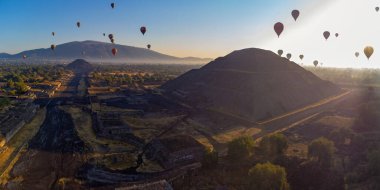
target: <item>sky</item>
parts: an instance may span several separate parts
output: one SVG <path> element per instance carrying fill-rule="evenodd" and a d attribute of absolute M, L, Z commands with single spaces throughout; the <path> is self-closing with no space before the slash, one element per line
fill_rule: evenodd
<path fill-rule="evenodd" d="M 151 44 L 153 50 L 166 54 L 182 57 L 192 56 L 196 57 L 213 58 L 225 55 L 235 50 L 253 47 L 267 49 L 275 52 L 279 49 L 283 49 L 285 53 L 292 53 L 293 61 L 307 65 L 311 65 L 314 59 L 324 63 L 324 66 L 337 67 L 380 67 L 380 56 L 376 52 L 376 47 L 380 47 L 380 13 L 375 12 L 375 7 L 380 5 L 380 0 L 227 0 L 32 0 L 0 0 L 0 52 L 17 53 L 25 50 L 48 47 L 52 44 L 59 44 L 74 41 L 94 40 L 108 42 L 107 37 L 103 37 L 103 33 L 113 33 L 116 39 L 116 43 L 133 46 L 142 47 Z M 375 53 L 369 62 L 363 55 L 363 48 L 368 45 L 375 47 Z M 273 24 L 281 21 L 286 27 L 279 39 L 273 30 Z M 301 14 L 296 23 L 291 16 L 291 12 L 294 8 L 300 10 Z M 331 32 L 332 36 L 326 42 L 322 34 L 326 30 Z M 145 26 L 149 29 L 144 37 L 139 31 L 140 26 Z M 81 29 L 76 28 L 76 21 L 81 21 Z M 358 59 L 354 55 L 356 50 L 362 54 Z M 302 53 L 306 58 L 301 62 L 298 57 Z M 117 5 L 113 11 L 110 6 L 113 1 Z M 334 33 L 340 33 L 339 37 L 335 39 Z M 55 37 L 51 36 L 52 31 L 56 33 Z"/>

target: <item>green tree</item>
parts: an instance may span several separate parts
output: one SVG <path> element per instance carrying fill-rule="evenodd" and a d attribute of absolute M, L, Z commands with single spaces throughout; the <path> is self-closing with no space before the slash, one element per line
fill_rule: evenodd
<path fill-rule="evenodd" d="M 7 98 L 0 98 L 0 108 L 2 108 L 6 106 L 10 105 L 10 100 Z"/>
<path fill-rule="evenodd" d="M 288 142 L 285 136 L 282 134 L 276 133 L 278 134 L 268 135 L 270 136 L 265 136 L 260 143 L 260 145 L 259 147 L 261 152 L 266 158 L 271 160 L 275 159 L 279 156 L 283 155 L 287 149 L 288 147 Z"/>
<path fill-rule="evenodd" d="M 217 151 L 213 150 L 205 150 L 205 154 L 202 161 L 202 167 L 209 169 L 210 168 L 215 168 L 217 166 L 219 158 L 218 153 Z"/>
<path fill-rule="evenodd" d="M 28 86 L 23 82 L 17 82 L 15 83 L 15 87 L 16 89 L 18 94 L 22 94 L 27 92 L 28 90 Z"/>
<path fill-rule="evenodd" d="M 253 138 L 251 137 L 245 136 L 247 137 L 242 137 L 235 139 L 228 143 L 228 156 L 233 160 L 243 160 L 250 156 L 251 156 L 255 144 Z"/>
<path fill-rule="evenodd" d="M 376 150 L 371 152 L 368 154 L 369 167 L 369 170 L 371 174 L 376 176 L 380 175 L 380 151 Z"/>
<path fill-rule="evenodd" d="M 10 88 L 14 88 L 14 84 L 15 84 L 12 79 L 11 79 L 7 81 L 7 86 Z"/>
<path fill-rule="evenodd" d="M 252 168 L 249 170 L 248 177 L 248 181 L 249 187 L 246 189 L 259 190 L 288 190 L 290 189 L 289 185 L 287 181 L 287 175 L 285 170 L 283 167 L 271 164 L 272 163 L 267 163 L 263 164 L 257 164 Z"/>
<path fill-rule="evenodd" d="M 335 147 L 334 142 L 322 137 L 315 140 L 308 146 L 308 157 L 313 160 L 317 161 L 323 168 L 330 168 L 333 160 L 333 156 L 335 151 Z"/>

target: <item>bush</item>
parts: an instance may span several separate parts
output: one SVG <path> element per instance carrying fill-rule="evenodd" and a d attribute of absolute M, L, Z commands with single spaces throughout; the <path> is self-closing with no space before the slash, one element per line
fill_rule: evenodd
<path fill-rule="evenodd" d="M 288 147 L 288 142 L 286 138 L 283 134 L 272 134 L 274 135 L 265 136 L 260 143 L 260 150 L 263 155 L 268 159 L 272 160 L 277 158 L 279 156 L 283 155 Z"/>
<path fill-rule="evenodd" d="M 333 160 L 333 155 L 335 151 L 335 149 L 334 142 L 322 137 L 313 141 L 308 147 L 308 157 L 315 160 L 319 163 L 321 167 L 326 168 L 330 168 Z"/>
<path fill-rule="evenodd" d="M 208 169 L 215 168 L 218 164 L 219 157 L 218 156 L 218 152 L 214 150 L 206 150 L 206 152 L 203 158 L 202 163 L 202 167 Z"/>
<path fill-rule="evenodd" d="M 250 169 L 248 175 L 249 185 L 248 189 L 257 190 L 288 190 L 290 189 L 289 185 L 287 181 L 287 175 L 285 170 L 283 167 L 271 164 L 272 163 L 267 163 L 263 164 L 258 164 L 254 166 L 254 167 Z"/>
<path fill-rule="evenodd" d="M 380 175 L 380 151 L 376 150 L 371 152 L 368 154 L 369 168 L 369 172 L 372 174 L 370 175 L 374 175 L 376 176 Z"/>
<path fill-rule="evenodd" d="M 242 137 L 235 139 L 228 143 L 228 156 L 233 160 L 243 160 L 250 156 L 252 154 L 254 146 L 254 141 L 252 137 Z"/>

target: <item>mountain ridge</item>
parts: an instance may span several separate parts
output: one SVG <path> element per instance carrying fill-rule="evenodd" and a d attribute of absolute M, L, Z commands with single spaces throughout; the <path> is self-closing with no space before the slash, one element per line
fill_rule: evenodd
<path fill-rule="evenodd" d="M 24 55 L 29 59 L 36 60 L 34 59 L 55 60 L 64 60 L 73 61 L 77 59 L 85 59 L 91 62 L 99 62 L 122 63 L 206 63 L 213 59 L 189 57 L 182 58 L 168 55 L 144 48 L 130 46 L 110 43 L 88 40 L 86 41 L 76 41 L 64 43 L 56 46 L 55 50 L 53 51 L 49 48 L 43 48 L 28 50 L 15 54 L 0 53 L 0 58 L 15 59 L 22 59 Z M 117 48 L 118 52 L 115 57 L 111 52 L 112 48 Z"/>

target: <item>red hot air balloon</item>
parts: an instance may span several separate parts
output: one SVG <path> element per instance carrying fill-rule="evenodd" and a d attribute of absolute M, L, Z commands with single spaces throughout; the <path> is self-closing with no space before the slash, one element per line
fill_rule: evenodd
<path fill-rule="evenodd" d="M 278 36 L 279 38 L 284 29 L 284 25 L 280 22 L 278 22 L 274 25 L 274 29 L 276 33 Z"/>
<path fill-rule="evenodd" d="M 112 54 L 115 56 L 117 54 L 118 50 L 115 48 L 112 49 Z"/>
<path fill-rule="evenodd" d="M 144 26 L 140 28 L 141 33 L 144 35 L 145 35 L 146 31 L 147 31 L 146 26 L 145 28 Z"/>
<path fill-rule="evenodd" d="M 327 41 L 330 36 L 330 32 L 326 31 L 323 33 L 324 38 L 325 38 Z"/>
<path fill-rule="evenodd" d="M 298 10 L 293 10 L 291 14 L 292 14 L 292 18 L 293 17 L 296 22 L 300 14 L 300 11 Z"/>

